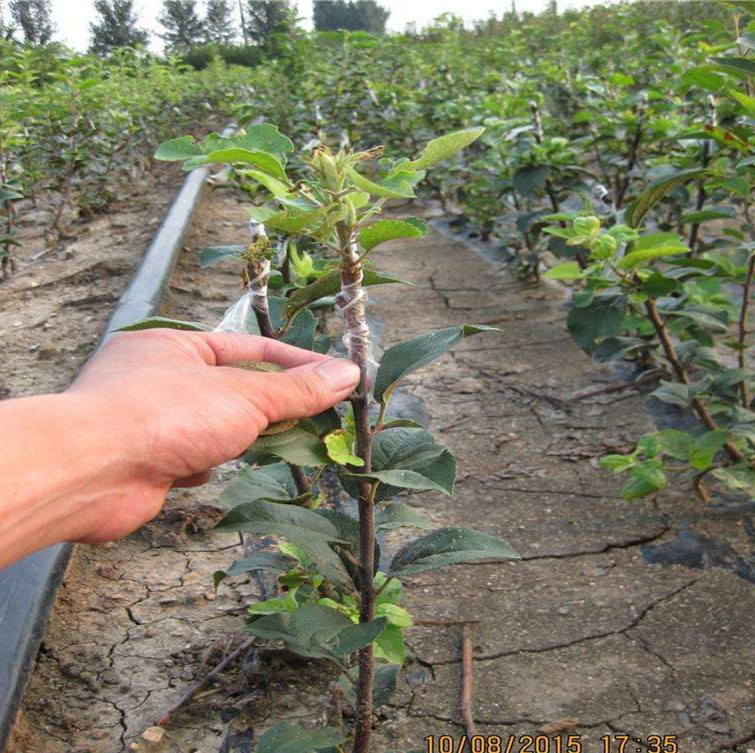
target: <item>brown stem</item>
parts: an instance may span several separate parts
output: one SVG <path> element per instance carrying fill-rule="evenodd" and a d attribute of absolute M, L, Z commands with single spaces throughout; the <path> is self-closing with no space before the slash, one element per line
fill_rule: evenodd
<path fill-rule="evenodd" d="M 753 276 L 755 273 L 755 254 L 750 256 L 747 270 L 747 274 L 745 284 L 743 289 L 739 320 L 738 321 L 738 365 L 740 369 L 746 369 L 746 355 L 745 351 L 747 343 L 747 337 L 749 333 L 748 326 L 750 298 Z M 741 396 L 743 407 L 749 409 L 751 400 L 746 377 L 740 383 Z"/>
<path fill-rule="evenodd" d="M 264 337 L 278 340 L 278 333 L 273 324 L 270 316 L 267 290 L 270 262 L 266 260 L 260 262 L 248 263 L 246 272 L 251 281 L 250 288 L 254 292 L 252 306 L 260 333 Z M 288 464 L 299 495 L 310 493 L 311 489 L 311 484 L 304 470 L 299 466 L 290 463 Z M 311 502 L 306 506 L 311 506 Z"/>
<path fill-rule="evenodd" d="M 694 222 L 690 230 L 690 236 L 688 245 L 690 250 L 690 254 L 694 254 L 695 249 L 699 238 L 700 222 Z M 703 180 L 698 181 L 698 190 L 696 202 L 696 211 L 701 211 L 707 198 L 707 193 L 704 186 Z M 706 168 L 710 162 L 711 152 L 711 140 L 705 140 L 701 156 L 701 167 Z M 712 129 L 716 124 L 716 102 L 715 97 L 711 96 L 709 106 L 710 116 L 708 120 L 708 126 Z"/>
<path fill-rule="evenodd" d="M 469 623 L 462 624 L 462 679 L 461 710 L 462 718 L 468 738 L 476 737 L 477 730 L 473 714 L 473 688 L 474 684 L 473 669 L 474 662 L 471 638 L 471 629 Z"/>
<path fill-rule="evenodd" d="M 683 384 L 689 386 L 691 382 L 686 370 L 683 366 L 676 352 L 668 331 L 658 311 L 656 299 L 648 298 L 645 305 L 646 311 L 660 341 L 666 357 L 670 364 L 678 381 Z M 691 398 L 691 403 L 694 411 L 699 420 L 711 431 L 715 431 L 721 428 L 713 418 L 707 406 L 696 396 Z M 723 447 L 733 462 L 740 462 L 744 460 L 744 456 L 728 438 Z"/>
<path fill-rule="evenodd" d="M 369 473 L 371 469 L 372 434 L 369 416 L 368 378 L 369 354 L 369 329 L 366 319 L 365 297 L 362 286 L 362 265 L 352 230 L 342 221 L 336 224 L 341 258 L 341 292 L 336 302 L 347 325 L 349 358 L 359 366 L 361 374 L 359 385 L 351 398 L 355 423 L 356 453 L 363 461 L 362 472 Z M 366 479 L 359 482 L 358 501 L 360 536 L 359 546 L 360 598 L 360 622 L 372 622 L 375 613 L 374 568 L 375 521 L 374 512 L 374 499 L 376 486 Z M 370 644 L 358 652 L 359 673 L 356 691 L 355 723 L 353 753 L 369 753 L 370 747 L 373 702 L 374 646 Z"/>

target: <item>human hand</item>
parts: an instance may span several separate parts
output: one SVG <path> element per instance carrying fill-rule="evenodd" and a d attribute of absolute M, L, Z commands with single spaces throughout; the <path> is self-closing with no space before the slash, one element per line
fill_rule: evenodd
<path fill-rule="evenodd" d="M 186 333 L 170 329 L 118 334 L 85 368 L 63 396 L 79 418 L 78 429 L 91 435 L 86 454 L 95 459 L 100 472 L 79 493 L 79 503 L 68 538 L 92 543 L 115 539 L 128 534 L 158 513 L 172 484 L 193 485 L 207 481 L 210 468 L 242 454 L 270 422 L 315 415 L 347 398 L 357 385 L 360 370 L 351 362 L 317 354 L 260 337 L 223 333 Z M 251 371 L 231 366 L 238 361 L 273 362 L 286 368 L 276 373 Z"/>

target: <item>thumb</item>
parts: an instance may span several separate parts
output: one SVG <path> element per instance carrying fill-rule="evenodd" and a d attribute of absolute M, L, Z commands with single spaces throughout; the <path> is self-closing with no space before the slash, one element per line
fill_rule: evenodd
<path fill-rule="evenodd" d="M 344 359 L 330 358 L 325 360 L 313 362 L 277 373 L 257 372 L 252 375 L 254 379 L 254 391 L 250 396 L 256 405 L 263 413 L 269 422 L 306 417 L 318 414 L 344 400 L 351 394 L 359 382 L 361 370 L 352 362 Z"/>

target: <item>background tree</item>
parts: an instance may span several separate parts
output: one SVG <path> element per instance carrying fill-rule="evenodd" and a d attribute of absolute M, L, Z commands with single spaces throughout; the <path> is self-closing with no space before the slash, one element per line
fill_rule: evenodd
<path fill-rule="evenodd" d="M 314 0 L 314 23 L 316 31 L 347 30 L 362 30 L 375 33 L 383 33 L 390 12 L 374 0 Z"/>
<path fill-rule="evenodd" d="M 52 21 L 51 8 L 51 0 L 11 0 L 10 9 L 12 19 L 22 31 L 25 42 L 34 46 L 47 44 L 51 39 L 55 31 L 55 27 Z"/>
<path fill-rule="evenodd" d="M 167 31 L 159 36 L 165 41 L 166 49 L 171 52 L 185 52 L 202 41 L 204 35 L 202 22 L 197 13 L 195 0 L 164 0 L 162 11 L 157 20 Z"/>
<path fill-rule="evenodd" d="M 263 46 L 269 42 L 273 34 L 280 33 L 286 33 L 292 30 L 296 23 L 296 11 L 288 0 L 247 0 L 243 15 L 245 27 L 245 37 L 251 43 Z"/>
<path fill-rule="evenodd" d="M 208 0 L 204 23 L 204 27 L 205 41 L 222 45 L 227 45 L 233 43 L 236 35 L 236 31 L 232 15 L 232 11 L 229 0 Z"/>
<path fill-rule="evenodd" d="M 149 37 L 149 31 L 137 27 L 138 15 L 133 6 L 133 0 L 94 0 L 94 8 L 98 15 L 98 19 L 90 25 L 90 52 L 99 55 L 107 55 L 114 49 L 120 47 L 130 47 L 147 44 Z"/>

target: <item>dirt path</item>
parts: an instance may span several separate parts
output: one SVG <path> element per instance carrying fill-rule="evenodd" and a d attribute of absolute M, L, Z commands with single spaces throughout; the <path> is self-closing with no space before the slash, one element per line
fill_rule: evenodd
<path fill-rule="evenodd" d="M 610 394 L 583 401 L 569 400 L 575 393 L 601 387 L 612 375 L 591 365 L 564 331 L 565 301 L 557 289 L 526 287 L 459 243 L 435 234 L 406 248 L 396 243 L 377 255 L 377 265 L 415 283 L 414 289 L 384 288 L 372 295 L 371 311 L 384 326 L 386 346 L 426 330 L 463 322 L 496 323 L 505 332 L 471 339 L 452 355 L 414 376 L 406 391 L 422 401 L 437 436 L 459 457 L 459 482 L 454 499 L 426 492 L 408 499 L 439 525 L 469 525 L 506 538 L 523 554 L 523 562 L 468 566 L 406 579 L 410 606 L 418 619 L 480 619 L 474 631 L 476 691 L 475 714 L 482 734 L 524 735 L 560 721 L 562 730 L 581 735 L 585 753 L 602 751 L 598 738 L 605 734 L 678 735 L 680 753 L 710 752 L 734 738 L 755 735 L 755 660 L 751 631 L 755 607 L 753 586 L 732 571 L 751 554 L 742 512 L 701 508 L 696 501 L 669 493 L 652 502 L 623 502 L 617 484 L 594 460 L 612 447 L 623 447 L 649 426 L 641 397 Z M 207 533 L 218 513 L 213 504 L 233 468 L 219 469 L 214 482 L 201 490 L 174 494 L 164 514 L 126 541 L 106 547 L 82 548 L 61 593 L 27 696 L 16 753 L 117 753 L 241 638 L 242 606 L 256 595 L 255 587 L 241 578 L 213 594 L 210 574 L 241 555 L 236 537 Z M 282 719 L 323 721 L 323 695 L 329 678 L 322 667 L 274 650 L 252 655 L 243 672 L 232 670 L 166 725 L 168 737 L 161 750 L 203 753 L 248 749 L 248 727 Z M 399 696 L 382 713 L 375 753 L 419 749 L 427 735 L 462 735 L 458 702 L 461 671 L 458 628 L 412 628 L 409 641 L 416 657 L 406 668 Z M 197 250 L 205 245 L 236 242 L 244 235 L 245 212 L 232 196 L 220 190 L 202 207 L 164 306 L 165 315 L 215 322 L 239 291 L 233 265 L 199 271 Z M 715 569 L 650 566 L 641 555 L 641 547 L 671 541 L 684 520 L 707 541 L 731 541 L 728 557 L 702 557 L 701 564 L 720 563 Z"/>

